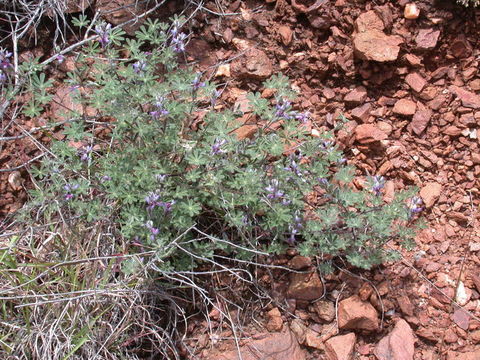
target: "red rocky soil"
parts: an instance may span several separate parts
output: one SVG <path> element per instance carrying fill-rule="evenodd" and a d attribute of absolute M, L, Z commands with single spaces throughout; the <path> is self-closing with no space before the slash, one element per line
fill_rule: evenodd
<path fill-rule="evenodd" d="M 193 37 L 188 48 L 188 58 L 219 82 L 228 81 L 229 86 L 221 99 L 249 113 L 249 104 L 245 97 L 247 91 L 261 91 L 264 97 L 272 98 L 272 90 L 261 88 L 261 80 L 280 72 L 289 76 L 300 97 L 296 107 L 312 112 L 311 126 L 313 133 L 332 128 L 341 112 L 350 120 L 336 135 L 338 144 L 343 148 L 350 163 L 358 166 L 359 188 L 365 175 L 384 175 L 387 180 L 384 196 L 386 201 L 397 191 L 409 186 L 418 186 L 426 208 L 424 212 L 429 226 L 418 234 L 414 251 L 403 252 L 404 260 L 367 272 L 338 271 L 324 278 L 319 277 L 313 260 L 296 256 L 293 250 L 275 262 L 305 273 L 287 275 L 281 270 L 273 270 L 261 278 L 262 285 L 271 288 L 274 301 L 261 310 L 261 315 L 234 335 L 216 311 L 212 312 L 209 324 L 200 321 L 191 325 L 187 347 L 194 349 L 197 359 L 239 359 L 232 337 L 238 336 L 242 359 L 417 360 L 480 360 L 480 232 L 478 225 L 480 154 L 477 132 L 480 119 L 480 86 L 477 12 L 456 6 L 453 1 L 419 1 L 414 3 L 419 11 L 404 11 L 408 1 L 296 0 L 212 1 L 204 4 L 210 11 L 199 12 L 192 24 Z M 27 176 L 22 170 L 16 175 L 0 174 L 3 214 L 12 211 L 22 200 L 21 178 Z M 3 168 L 17 166 L 34 156 L 35 148 L 27 138 L 5 144 L 0 158 Z M 256 129 L 246 126 L 240 129 L 240 136 L 246 136 Z M 22 124 L 28 129 L 39 124 L 35 122 Z"/>

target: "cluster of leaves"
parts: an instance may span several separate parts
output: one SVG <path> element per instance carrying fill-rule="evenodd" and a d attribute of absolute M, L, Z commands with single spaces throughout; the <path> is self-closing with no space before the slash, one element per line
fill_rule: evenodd
<path fill-rule="evenodd" d="M 345 256 L 351 264 L 365 268 L 381 263 L 390 255 L 384 251 L 384 243 L 394 239 L 406 243 L 414 236 L 410 224 L 420 205 L 417 199 L 411 200 L 412 192 L 399 193 L 394 201 L 385 204 L 381 195 L 383 179 L 375 177 L 364 191 L 358 191 L 352 184 L 354 169 L 346 164 L 330 133 L 313 138 L 303 124 L 309 114 L 294 112 L 290 102 L 294 95 L 285 76 L 274 76 L 264 86 L 276 90 L 273 104 L 256 93 L 249 96 L 258 130 L 251 138 L 238 138 L 236 130 L 243 125 L 237 120 L 242 114 L 229 110 L 218 111 L 220 91 L 184 66 L 179 66 L 175 60 L 187 38 L 181 31 L 181 19 L 176 19 L 172 26 L 149 20 L 139 31 L 135 39 L 123 39 L 122 33 L 103 25 L 95 27 L 99 40 L 88 45 L 77 60 L 77 70 L 68 74 L 68 82 L 78 101 L 98 114 L 95 122 L 72 112 L 68 116 L 81 120 L 72 122 L 64 131 L 66 139 L 53 143 L 50 155 L 35 172 L 37 182 L 28 211 L 39 208 L 45 218 L 81 219 L 91 225 L 98 221 L 107 222 L 125 238 L 142 247 L 155 250 L 164 268 L 180 269 L 191 266 L 191 254 L 201 254 L 201 258 L 209 258 L 221 252 L 240 258 L 252 255 L 247 249 L 261 249 L 276 253 L 295 245 L 303 255 Z M 131 271 L 134 263 L 124 262 L 124 271 Z M 120 55 L 129 53 L 128 60 Z"/>

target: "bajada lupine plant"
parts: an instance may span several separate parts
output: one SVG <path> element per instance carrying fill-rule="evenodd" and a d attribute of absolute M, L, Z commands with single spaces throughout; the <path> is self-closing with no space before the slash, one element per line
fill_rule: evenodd
<path fill-rule="evenodd" d="M 62 218 L 78 222 L 106 222 L 122 236 L 143 247 L 155 250 L 162 266 L 177 269 L 191 265 L 192 258 L 184 254 L 201 254 L 202 258 L 214 257 L 219 250 L 240 258 L 251 256 L 247 248 L 280 252 L 295 246 L 303 255 L 320 255 L 327 259 L 343 255 L 354 265 L 367 268 L 389 258 L 382 245 L 389 241 L 409 241 L 414 233 L 409 226 L 421 207 L 411 192 L 398 193 L 394 201 L 385 203 L 382 196 L 384 177 L 373 177 L 366 189 L 358 190 L 353 185 L 354 169 L 348 166 L 331 133 L 322 134 L 320 138 L 312 137 L 304 125 L 310 114 L 292 108 L 293 93 L 285 76 L 275 76 L 265 83 L 265 87 L 275 89 L 275 99 L 268 101 L 257 93 L 248 96 L 253 109 L 252 118 L 259 126 L 252 138 L 239 138 L 236 133 L 241 115 L 230 110 L 217 111 L 221 90 L 184 66 L 180 67 L 175 61 L 178 53 L 184 51 L 188 36 L 181 31 L 181 21 L 177 19 L 171 27 L 153 20 L 142 27 L 134 40 L 126 40 L 123 50 L 112 39 L 111 28 L 104 24 L 94 27 L 99 37 L 79 59 L 79 68 L 92 67 L 88 81 L 80 75 L 86 72 L 74 72 L 68 75 L 69 86 L 85 89 L 78 100 L 98 113 L 96 121 L 78 120 L 65 129 L 66 140 L 54 142 L 51 151 L 55 156 L 46 158 L 36 172 L 38 189 L 33 192 L 31 207 L 40 206 L 45 217 L 56 217 L 61 212 Z M 103 123 L 107 131 L 98 131 L 99 122 L 114 119 Z M 119 53 L 125 49 L 131 58 L 126 59 Z M 70 145 L 82 141 L 81 148 Z"/>

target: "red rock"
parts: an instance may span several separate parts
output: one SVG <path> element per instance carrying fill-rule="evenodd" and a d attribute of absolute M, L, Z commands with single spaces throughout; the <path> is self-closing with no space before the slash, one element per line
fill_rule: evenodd
<path fill-rule="evenodd" d="M 367 103 L 366 103 L 361 106 L 352 109 L 351 114 L 352 118 L 357 119 L 365 123 L 368 119 L 370 115 L 371 109 L 371 104 Z"/>
<path fill-rule="evenodd" d="M 241 359 L 246 360 L 270 359 L 281 360 L 306 360 L 306 355 L 305 351 L 301 349 L 295 337 L 289 330 L 279 333 L 268 333 L 256 336 L 256 340 L 250 340 L 244 345 L 240 347 Z M 210 351 L 205 360 L 239 360 L 238 349 L 234 350 L 225 352 L 220 350 L 216 351 Z"/>
<path fill-rule="evenodd" d="M 143 13 L 147 8 L 145 3 L 134 0 L 97 0 L 95 6 L 95 10 L 101 13 L 102 17 L 105 21 L 114 25 L 118 25 L 130 20 L 134 19 L 136 20 L 122 27 L 129 35 L 134 35 L 136 30 L 138 30 L 145 20 L 145 17 L 139 19 L 137 16 Z"/>
<path fill-rule="evenodd" d="M 393 112 L 400 115 L 410 116 L 415 114 L 416 108 L 416 103 L 408 99 L 399 99 L 395 104 L 393 108 Z"/>
<path fill-rule="evenodd" d="M 390 334 L 380 340 L 375 349 L 374 353 L 378 360 L 413 360 L 414 352 L 415 337 L 413 332 L 408 324 L 405 320 L 401 319 L 396 322 L 396 323 L 394 328 Z"/>
<path fill-rule="evenodd" d="M 330 100 L 334 98 L 335 97 L 335 93 L 332 89 L 328 88 L 324 88 L 322 91 L 323 97 L 324 95 L 326 99 Z"/>
<path fill-rule="evenodd" d="M 254 48 L 249 48 L 244 56 L 240 57 L 231 63 L 231 69 L 232 75 L 242 78 L 265 79 L 272 75 L 273 71 L 273 66 L 271 61 L 265 53 L 261 50 Z"/>
<path fill-rule="evenodd" d="M 439 30 L 427 29 L 420 29 L 415 39 L 416 45 L 417 43 L 417 48 L 421 50 L 430 50 L 434 48 L 437 44 L 440 33 L 440 31 Z"/>
<path fill-rule="evenodd" d="M 359 15 L 355 22 L 355 31 L 359 33 L 374 29 L 381 31 L 385 30 L 384 29 L 384 24 L 382 20 L 375 11 L 371 10 L 366 12 Z"/>
<path fill-rule="evenodd" d="M 462 129 L 459 128 L 455 126 L 449 126 L 444 129 L 443 130 L 442 132 L 447 135 L 452 136 L 458 136 L 462 134 Z"/>
<path fill-rule="evenodd" d="M 354 34 L 353 38 L 354 52 L 357 57 L 364 60 L 371 60 L 380 62 L 384 62 L 396 60 L 400 49 L 399 45 L 404 42 L 400 36 L 391 36 L 387 35 L 381 31 L 373 29 L 374 30 L 368 30 L 360 33 Z"/>
<path fill-rule="evenodd" d="M 448 351 L 447 356 L 447 360 L 476 360 L 480 359 L 480 348 L 474 351 L 466 352 L 460 353 L 462 352 L 456 351 Z"/>
<path fill-rule="evenodd" d="M 457 58 L 465 58 L 471 55 L 472 51 L 472 47 L 468 41 L 463 34 L 459 36 L 450 44 L 450 50 L 453 56 Z"/>
<path fill-rule="evenodd" d="M 320 319 L 325 321 L 328 322 L 332 322 L 335 317 L 335 308 L 333 302 L 327 301 L 318 301 L 313 304 L 313 309 Z"/>
<path fill-rule="evenodd" d="M 298 11 L 304 13 L 309 13 L 314 11 L 318 9 L 324 2 L 325 1 L 320 0 L 312 1 L 296 0 L 292 0 L 291 3 L 293 8 Z"/>
<path fill-rule="evenodd" d="M 283 321 L 281 315 L 281 314 L 278 308 L 273 308 L 273 309 L 267 312 L 267 315 L 268 321 L 266 325 L 267 330 L 274 332 L 279 331 L 282 329 L 283 325 Z"/>
<path fill-rule="evenodd" d="M 410 87 L 415 91 L 417 92 L 421 92 L 426 84 L 427 83 L 424 78 L 420 75 L 418 73 L 414 72 L 415 73 L 411 73 L 406 76 L 405 80 Z"/>
<path fill-rule="evenodd" d="M 418 57 L 418 56 L 411 54 L 406 54 L 404 58 L 406 59 L 411 66 L 421 66 L 421 58 Z"/>
<path fill-rule="evenodd" d="M 278 33 L 280 34 L 282 41 L 284 45 L 289 45 L 292 39 L 293 33 L 290 27 L 283 25 L 278 27 Z"/>
<path fill-rule="evenodd" d="M 340 302 L 338 309 L 338 325 L 340 329 L 368 330 L 369 331 L 377 330 L 379 326 L 378 314 L 374 307 L 368 302 L 362 302 L 358 296 L 354 295 Z"/>
<path fill-rule="evenodd" d="M 356 140 L 362 144 L 366 144 L 387 139 L 389 137 L 385 133 L 373 124 L 363 124 L 356 127 L 355 130 Z"/>
<path fill-rule="evenodd" d="M 300 270 L 305 269 L 311 266 L 312 262 L 311 258 L 303 256 L 298 255 L 294 257 L 288 262 L 288 266 L 292 269 L 296 270 Z"/>
<path fill-rule="evenodd" d="M 240 118 L 235 121 L 237 122 L 239 126 L 237 127 L 233 133 L 237 136 L 239 140 L 245 139 L 248 138 L 252 138 L 259 128 L 259 126 L 257 125 L 253 125 L 254 121 L 252 121 L 252 115 L 250 114 L 246 114 Z M 245 125 L 240 125 L 243 124 Z"/>
<path fill-rule="evenodd" d="M 71 117 L 70 110 L 79 113 L 80 115 L 95 116 L 96 114 L 96 110 L 90 107 L 84 108 L 79 102 L 74 99 L 78 92 L 83 95 L 85 95 L 89 93 L 88 89 L 81 87 L 77 89 L 73 89 L 68 86 L 61 86 L 56 88 L 56 93 L 55 93 L 51 102 L 51 109 L 52 117 L 59 121 L 63 121 Z"/>
<path fill-rule="evenodd" d="M 360 86 L 351 91 L 344 97 L 344 101 L 348 104 L 353 104 L 355 105 L 364 103 L 367 98 L 367 91 L 365 87 L 361 86 Z"/>
<path fill-rule="evenodd" d="M 446 329 L 444 334 L 443 339 L 446 343 L 455 343 L 458 341 L 458 337 L 455 332 L 452 328 L 447 328 L 449 329 Z"/>
<path fill-rule="evenodd" d="M 378 129 L 379 129 L 385 133 L 388 136 L 392 133 L 393 129 L 392 125 L 390 123 L 383 121 L 378 121 L 377 124 Z"/>
<path fill-rule="evenodd" d="M 304 300 L 308 301 L 313 300 L 320 298 L 323 294 L 323 285 L 316 271 L 311 273 L 295 273 L 291 274 L 290 282 L 289 287 L 287 291 L 287 297 L 299 300 Z"/>
<path fill-rule="evenodd" d="M 325 346 L 325 353 L 328 360 L 350 360 L 353 358 L 353 354 L 356 338 L 355 333 L 349 333 L 347 334 L 333 337 L 326 341 Z"/>
<path fill-rule="evenodd" d="M 479 109 L 480 107 L 480 96 L 476 94 L 454 85 L 450 85 L 452 86 L 449 86 L 449 90 L 458 97 L 461 101 L 463 106 L 468 108 Z"/>
<path fill-rule="evenodd" d="M 426 207 L 429 208 L 437 201 L 440 196 L 442 189 L 442 185 L 438 183 L 434 182 L 430 182 L 430 183 L 425 184 L 420 191 L 420 195 Z"/>
<path fill-rule="evenodd" d="M 408 316 L 413 316 L 414 314 L 414 307 L 410 300 L 411 299 L 407 296 L 403 295 L 397 298 L 397 301 L 402 312 L 404 314 Z"/>
<path fill-rule="evenodd" d="M 298 318 L 291 320 L 290 327 L 291 331 L 294 333 L 297 339 L 300 344 L 304 344 L 304 343 L 306 339 L 306 334 L 308 329 L 302 320 Z"/>
<path fill-rule="evenodd" d="M 455 306 L 455 310 L 453 315 L 452 318 L 456 325 L 460 327 L 460 328 L 464 330 L 468 330 L 471 317 L 464 309 Z"/>
<path fill-rule="evenodd" d="M 423 110 L 417 110 L 412 120 L 409 125 L 409 128 L 417 135 L 419 135 L 425 130 L 429 123 L 430 119 L 432 115 L 432 111 L 426 108 Z"/>
<path fill-rule="evenodd" d="M 324 338 L 323 340 L 322 335 L 319 331 L 315 331 L 309 328 L 307 328 L 305 336 L 305 340 L 304 345 L 308 346 L 309 347 L 321 350 L 325 349 L 324 348 Z"/>
<path fill-rule="evenodd" d="M 471 332 L 470 331 L 470 336 L 473 342 L 477 344 L 480 343 L 480 330 L 476 330 Z"/>
<path fill-rule="evenodd" d="M 423 327 L 421 327 L 416 330 L 416 334 L 420 337 L 424 338 L 431 341 L 438 342 L 440 339 L 438 335 L 432 329 Z"/>

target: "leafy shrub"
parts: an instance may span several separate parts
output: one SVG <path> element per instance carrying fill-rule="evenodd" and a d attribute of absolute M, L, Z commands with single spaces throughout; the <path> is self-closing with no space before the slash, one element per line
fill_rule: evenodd
<path fill-rule="evenodd" d="M 138 246 L 155 250 L 162 270 L 191 268 L 192 257 L 211 258 L 220 252 L 233 254 L 236 258 L 247 258 L 255 251 L 282 252 L 289 246 L 296 246 L 303 255 L 323 254 L 326 259 L 341 255 L 346 257 L 351 264 L 364 268 L 381 263 L 390 255 L 383 250 L 384 243 L 393 239 L 403 241 L 411 239 L 413 232 L 407 225 L 420 207 L 418 202 L 407 203 L 413 192 L 398 193 L 394 201 L 387 204 L 382 199 L 383 178 L 373 177 L 366 189 L 358 192 L 352 184 L 354 169 L 347 164 L 329 132 L 313 138 L 302 124 L 309 115 L 292 110 L 291 101 L 294 96 L 285 77 L 276 75 L 265 83 L 266 88 L 276 89 L 274 104 L 257 93 L 248 97 L 254 112 L 250 120 L 259 124 L 256 133 L 250 138 L 240 138 L 235 131 L 243 125 L 237 120 L 241 114 L 230 110 L 219 111 L 216 107 L 221 91 L 184 66 L 179 66 L 175 59 L 184 49 L 186 37 L 181 31 L 181 22 L 177 18 L 171 27 L 153 20 L 141 28 L 136 38 L 123 40 L 121 33 L 101 24 L 95 28 L 100 40 L 91 44 L 77 58 L 77 71 L 68 74 L 68 82 L 80 103 L 98 114 L 95 122 L 74 112 L 67 115 L 74 119 L 64 131 L 66 139 L 55 142 L 39 168 L 34 171 L 37 181 L 27 212 L 41 213 L 47 222 L 53 218 L 74 219 L 70 224 L 107 222 L 112 230 Z M 132 271 L 139 263 L 139 259 L 123 262 L 123 271 Z"/>

